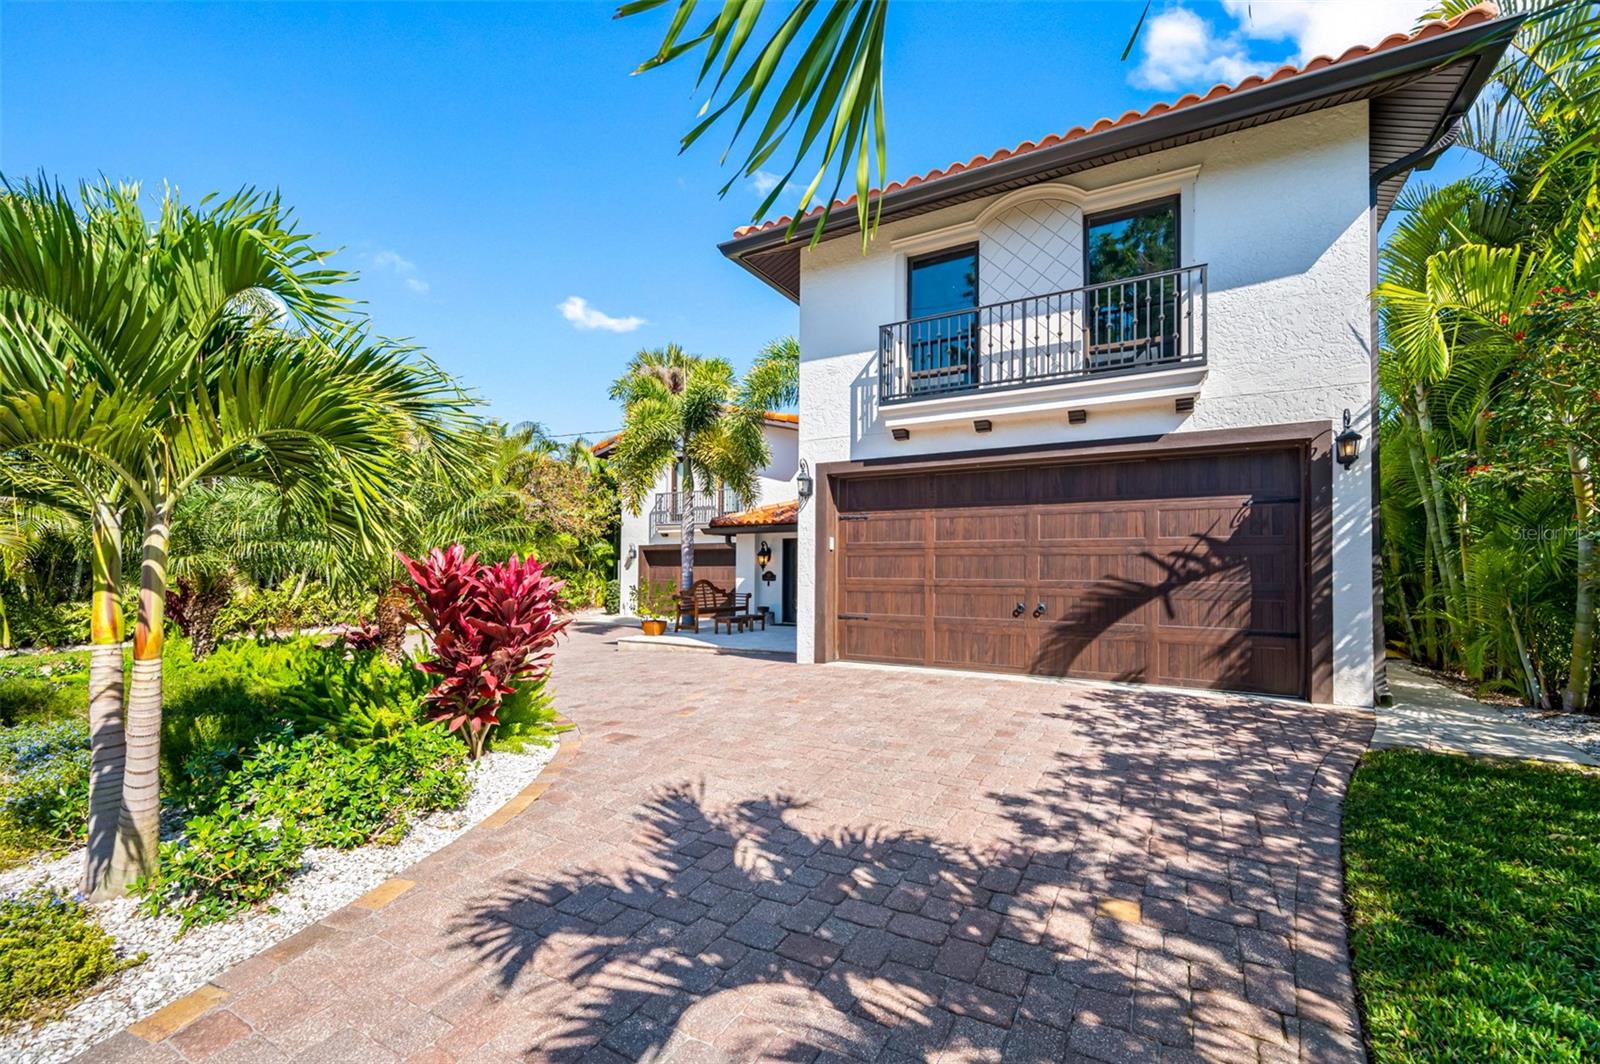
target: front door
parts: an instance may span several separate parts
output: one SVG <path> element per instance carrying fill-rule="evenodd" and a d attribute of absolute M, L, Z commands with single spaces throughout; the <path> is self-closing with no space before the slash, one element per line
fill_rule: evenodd
<path fill-rule="evenodd" d="M 789 624 L 795 623 L 797 618 L 797 540 L 793 538 L 781 539 L 782 591 L 781 607 L 782 611 L 782 623 Z"/>

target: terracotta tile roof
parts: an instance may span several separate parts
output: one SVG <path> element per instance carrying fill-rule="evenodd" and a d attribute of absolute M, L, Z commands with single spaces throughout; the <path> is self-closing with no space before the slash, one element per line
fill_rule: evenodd
<path fill-rule="evenodd" d="M 721 515 L 711 520 L 709 524 L 712 528 L 757 527 L 777 525 L 790 525 L 796 523 L 799 505 L 797 499 L 788 501 L 768 504 L 744 511 Z"/>
<path fill-rule="evenodd" d="M 799 414 L 767 411 L 763 419 L 769 424 L 784 426 L 799 426 Z M 592 445 L 590 451 L 597 455 L 603 455 L 613 448 L 623 435 L 621 431 Z"/>
<path fill-rule="evenodd" d="M 1013 148 L 1000 150 L 899 181 L 869 192 L 869 199 L 979 168 L 1028 153 L 1135 123 L 1161 115 L 1377 53 L 1490 21 L 1499 17 L 1499 7 L 1491 0 L 1486 0 L 1452 18 L 1433 21 L 1410 33 L 1394 33 L 1372 46 L 1353 46 L 1337 57 L 1318 56 L 1299 66 L 1287 64 L 1266 76 L 1252 76 L 1233 85 L 1219 84 L 1203 94 L 1189 93 L 1172 102 L 1157 103 L 1142 111 L 1129 111 L 1117 118 L 1103 117 L 1089 127 L 1078 126 L 1062 134 L 1052 134 L 1036 142 L 1027 141 Z M 737 228 L 735 238 L 788 225 L 792 219 L 786 215 L 776 219 Z M 834 210 L 853 206 L 858 198 L 853 195 L 833 203 Z M 823 208 L 819 205 L 806 212 L 807 219 L 819 216 Z"/>

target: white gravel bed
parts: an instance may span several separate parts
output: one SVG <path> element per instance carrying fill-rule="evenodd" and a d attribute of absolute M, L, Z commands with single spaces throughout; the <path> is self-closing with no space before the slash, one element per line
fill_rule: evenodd
<path fill-rule="evenodd" d="M 1551 711 L 1525 706 L 1502 706 L 1497 707 L 1504 714 L 1520 723 L 1544 732 L 1596 758 L 1600 758 L 1600 714 L 1579 712 Z"/>
<path fill-rule="evenodd" d="M 218 924 L 196 927 L 181 938 L 176 937 L 180 921 L 174 916 L 151 918 L 139 914 L 135 897 L 94 904 L 99 923 L 115 938 L 119 957 L 148 953 L 146 961 L 112 978 L 54 1022 L 0 1036 L 0 1059 L 17 1064 L 42 1064 L 65 1061 L 118 1030 L 195 989 L 234 964 L 260 952 L 361 896 L 384 880 L 454 840 L 530 784 L 557 751 L 555 746 L 516 753 L 491 753 L 475 767 L 472 789 L 462 808 L 433 814 L 418 821 L 400 842 L 391 846 L 374 845 L 350 851 L 308 849 L 301 870 L 269 904 Z M 69 895 L 78 888 L 84 857 L 81 850 L 0 873 L 0 892 L 43 883 Z"/>

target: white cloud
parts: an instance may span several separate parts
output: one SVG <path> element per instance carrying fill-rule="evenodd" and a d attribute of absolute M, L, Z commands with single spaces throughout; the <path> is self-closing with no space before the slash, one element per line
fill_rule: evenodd
<path fill-rule="evenodd" d="M 1182 5 L 1171 7 L 1150 18 L 1140 36 L 1141 61 L 1129 77 L 1134 85 L 1166 91 L 1181 89 L 1203 91 L 1217 83 L 1235 83 L 1253 74 L 1267 74 L 1285 62 L 1303 63 L 1319 55 L 1337 56 L 1353 45 L 1373 45 L 1391 33 L 1412 30 L 1420 16 L 1435 6 L 1433 0 L 1222 0 L 1225 12 L 1235 23 L 1221 28 Z M 1258 59 L 1250 53 L 1253 41 L 1287 42 L 1294 46 L 1294 54 Z"/>
<path fill-rule="evenodd" d="M 758 169 L 752 176 L 747 186 L 755 195 L 764 198 L 783 182 L 783 196 L 798 197 L 804 189 L 792 182 L 784 182 L 783 176 L 766 171 Z"/>
<path fill-rule="evenodd" d="M 373 270 L 390 273 L 402 280 L 406 288 L 414 294 L 425 295 L 430 291 L 430 284 L 418 275 L 416 264 L 392 249 L 382 249 L 367 256 Z"/>
<path fill-rule="evenodd" d="M 557 308 L 565 319 L 581 330 L 601 330 L 619 333 L 627 333 L 635 330 L 645 323 L 645 319 L 637 316 L 614 317 L 590 306 L 585 298 L 573 295 L 566 298 Z"/>
<path fill-rule="evenodd" d="M 1438 6 L 1436 0 L 1342 0 L 1332 3 L 1322 0 L 1222 0 L 1228 14 L 1240 22 L 1239 30 L 1248 37 L 1265 40 L 1285 40 L 1294 42 L 1298 50 L 1294 61 L 1302 63 L 1320 55 L 1337 56 L 1353 45 L 1374 45 L 1391 33 L 1411 31 L 1421 16 Z"/>
<path fill-rule="evenodd" d="M 1266 73 L 1272 64 L 1252 60 L 1243 41 L 1235 33 L 1218 37 L 1211 23 L 1186 8 L 1178 7 L 1160 13 L 1149 20 L 1140 35 L 1143 59 L 1130 77 L 1136 85 L 1161 90 L 1201 88 L 1220 82 L 1236 82 L 1252 74 Z"/>

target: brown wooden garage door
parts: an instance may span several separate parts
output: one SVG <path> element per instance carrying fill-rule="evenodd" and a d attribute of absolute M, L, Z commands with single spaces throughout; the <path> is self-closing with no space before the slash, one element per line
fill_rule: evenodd
<path fill-rule="evenodd" d="M 730 546 L 696 544 L 694 580 L 706 580 L 723 589 L 730 590 L 736 585 L 735 550 Z M 664 583 L 676 589 L 680 581 L 680 548 L 678 544 L 646 546 L 641 551 L 640 582 Z"/>
<path fill-rule="evenodd" d="M 835 556 L 836 651 L 840 658 L 1299 695 L 1307 694 L 1303 640 L 1303 463 L 1297 450 L 841 480 L 838 485 L 838 532 Z"/>

